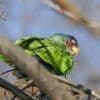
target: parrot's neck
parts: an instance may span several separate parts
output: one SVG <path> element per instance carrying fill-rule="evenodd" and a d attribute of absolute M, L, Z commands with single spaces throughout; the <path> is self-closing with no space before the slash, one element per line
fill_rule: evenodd
<path fill-rule="evenodd" d="M 62 37 L 58 36 L 53 36 L 49 37 L 49 39 L 60 46 L 64 46 L 64 39 Z"/>

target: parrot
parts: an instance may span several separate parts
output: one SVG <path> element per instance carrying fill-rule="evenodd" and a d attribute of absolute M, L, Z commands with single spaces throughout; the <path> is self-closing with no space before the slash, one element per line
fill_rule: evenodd
<path fill-rule="evenodd" d="M 80 48 L 79 50 L 79 45 L 77 40 L 74 36 L 66 34 L 58 33 L 56 33 L 48 37 L 44 38 L 39 37 L 35 36 L 32 36 L 24 37 L 16 41 L 15 44 L 19 46 L 24 49 L 24 50 L 26 54 L 36 58 L 39 62 L 40 63 L 46 66 L 45 67 L 45 68 L 52 73 L 58 75 L 65 75 L 69 74 L 72 70 L 74 62 L 74 56 L 78 56 L 79 54 Z M 0 55 L 0 61 L 3 61 L 7 63 L 11 63 L 9 59 L 5 56 L 1 54 Z M 34 68 L 34 65 L 33 66 Z"/>

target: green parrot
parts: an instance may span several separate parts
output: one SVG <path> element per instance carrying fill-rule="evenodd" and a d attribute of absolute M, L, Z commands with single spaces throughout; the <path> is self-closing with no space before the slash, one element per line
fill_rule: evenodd
<path fill-rule="evenodd" d="M 25 51 L 27 55 L 30 55 L 34 57 L 42 64 L 46 66 L 47 70 L 48 70 L 53 73 L 57 75 L 66 75 L 70 73 L 73 67 L 74 60 L 73 58 L 74 56 L 79 54 L 79 47 L 78 42 L 75 37 L 74 37 L 70 35 L 56 33 L 51 36 L 47 38 L 43 38 L 32 36 L 23 38 L 19 40 L 17 40 L 15 44 L 21 46 Z M 11 61 L 8 58 L 2 55 L 0 55 L 0 61 L 3 61 L 8 63 Z"/>

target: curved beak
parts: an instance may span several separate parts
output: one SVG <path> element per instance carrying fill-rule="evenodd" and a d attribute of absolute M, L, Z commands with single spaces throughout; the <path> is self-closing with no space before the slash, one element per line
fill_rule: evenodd
<path fill-rule="evenodd" d="M 71 53 L 74 57 L 75 55 L 78 56 L 80 51 L 79 47 L 73 46 L 72 49 Z"/>

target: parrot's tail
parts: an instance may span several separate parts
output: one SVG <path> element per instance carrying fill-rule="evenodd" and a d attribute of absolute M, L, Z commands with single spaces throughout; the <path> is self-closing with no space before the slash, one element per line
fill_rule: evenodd
<path fill-rule="evenodd" d="M 0 61 L 3 62 L 8 62 L 9 60 L 7 57 L 1 54 L 0 55 Z"/>

